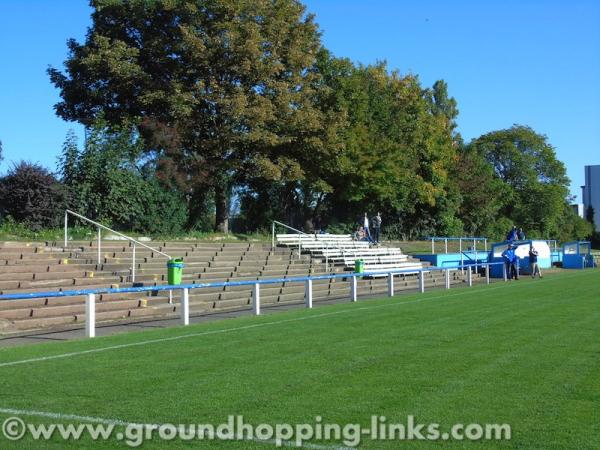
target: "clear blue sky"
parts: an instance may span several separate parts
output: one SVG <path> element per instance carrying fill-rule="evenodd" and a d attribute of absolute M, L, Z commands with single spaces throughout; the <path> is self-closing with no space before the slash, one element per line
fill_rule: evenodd
<path fill-rule="evenodd" d="M 457 99 L 459 108 L 459 130 L 467 141 L 489 131 L 510 127 L 514 123 L 527 125 L 548 136 L 550 143 L 556 147 L 558 157 L 565 163 L 572 182 L 571 192 L 580 198 L 580 187 L 584 182 L 584 165 L 600 163 L 600 2 L 593 0 L 549 0 L 447 1 L 307 0 L 308 10 L 315 13 L 323 33 L 323 43 L 337 56 L 344 56 L 365 64 L 386 59 L 390 68 L 418 75 L 424 86 L 431 86 L 436 79 L 446 79 L 451 95 Z M 49 64 L 59 68 L 66 57 L 66 40 L 72 37 L 82 42 L 90 22 L 90 8 L 84 0 L 0 0 L 0 139 L 3 143 L 5 160 L 0 166 L 0 172 L 5 172 L 11 163 L 23 159 L 40 163 L 54 170 L 67 130 L 72 127 L 81 137 L 82 127 L 60 120 L 54 115 L 53 106 L 58 100 L 58 92 L 51 86 L 45 71 Z"/>

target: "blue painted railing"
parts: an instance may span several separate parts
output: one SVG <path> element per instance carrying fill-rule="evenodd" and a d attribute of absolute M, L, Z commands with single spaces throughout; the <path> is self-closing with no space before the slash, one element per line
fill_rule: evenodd
<path fill-rule="evenodd" d="M 364 277 L 386 276 L 388 280 L 388 295 L 394 295 L 394 275 L 418 274 L 419 280 L 419 288 L 421 292 L 425 292 L 424 273 L 439 271 L 446 272 L 446 288 L 450 288 L 449 277 L 450 271 L 473 268 L 472 265 L 449 268 L 433 267 L 422 268 L 365 272 L 361 273 L 352 273 L 330 274 L 301 277 L 291 277 L 237 281 L 151 286 L 119 288 L 105 288 L 59 291 L 7 294 L 0 295 L 0 301 L 79 296 L 86 296 L 86 337 L 95 337 L 95 294 L 108 294 L 181 290 L 183 291 L 181 302 L 181 320 L 184 325 L 189 325 L 189 290 L 207 288 L 235 286 L 253 286 L 253 310 L 256 315 L 260 314 L 260 285 L 287 283 L 299 283 L 304 282 L 306 286 L 305 300 L 307 308 L 312 308 L 312 282 L 318 280 L 326 280 L 342 278 L 351 278 L 351 301 L 357 301 L 357 278 Z M 490 266 L 504 264 L 496 262 L 497 263 L 485 263 L 480 265 L 486 271 L 486 281 L 489 285 Z M 468 286 L 472 285 L 472 271 L 467 269 L 468 279 Z"/>

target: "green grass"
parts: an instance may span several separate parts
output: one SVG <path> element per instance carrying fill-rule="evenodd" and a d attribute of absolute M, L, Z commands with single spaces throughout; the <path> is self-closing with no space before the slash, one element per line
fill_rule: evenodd
<path fill-rule="evenodd" d="M 140 423 L 222 423 L 231 415 L 243 415 L 246 423 L 311 423 L 317 415 L 329 423 L 358 423 L 368 426 L 371 415 L 386 415 L 387 421 L 405 423 L 409 414 L 422 423 L 439 423 L 444 431 L 456 423 L 509 423 L 513 429 L 511 441 L 388 442 L 363 440 L 360 449 L 426 448 L 593 449 L 600 444 L 600 272 L 589 270 L 549 274 L 543 279 L 504 283 L 329 306 L 173 328 L 78 341 L 0 349 L 0 407 L 117 419 Z M 274 445 L 252 442 L 162 442 L 155 440 L 145 443 L 143 448 L 268 448 Z M 189 337 L 11 366 L 1 366 L 2 362 L 49 356 L 110 346 L 181 336 Z M 65 443 L 56 439 L 39 447 L 124 448 L 122 441 Z M 0 436 L 0 448 L 31 448 L 37 444 L 28 439 L 12 446 Z M 45 418 L 20 416 L 31 423 L 70 422 Z M 1 422 L 10 414 L 0 414 Z"/>

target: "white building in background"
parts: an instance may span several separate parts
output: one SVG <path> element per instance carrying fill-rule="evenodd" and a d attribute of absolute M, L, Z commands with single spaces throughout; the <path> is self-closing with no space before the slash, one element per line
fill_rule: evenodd
<path fill-rule="evenodd" d="M 591 166 L 585 166 L 585 186 L 582 186 L 582 194 L 584 209 L 584 217 L 587 217 L 589 207 L 592 207 L 594 212 L 594 223 L 596 231 L 600 231 L 600 165 L 593 165 Z"/>

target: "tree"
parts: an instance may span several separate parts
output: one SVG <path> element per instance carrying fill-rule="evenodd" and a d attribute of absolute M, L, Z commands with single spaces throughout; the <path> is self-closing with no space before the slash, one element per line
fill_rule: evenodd
<path fill-rule="evenodd" d="M 10 216 L 35 231 L 45 227 L 53 227 L 58 226 L 62 217 L 65 205 L 65 192 L 63 187 L 60 183 L 48 170 L 37 164 L 22 161 L 10 169 L 8 174 L 0 179 L 0 209 L 5 216 Z"/>
<path fill-rule="evenodd" d="M 78 175 L 77 170 L 79 153 L 76 134 L 72 129 L 67 132 L 67 135 L 63 145 L 62 152 L 58 159 L 59 170 L 63 183 L 69 186 L 73 185 Z"/>
<path fill-rule="evenodd" d="M 364 211 L 383 211 L 387 230 L 394 224 L 398 235 L 409 237 L 427 234 L 435 230 L 460 227 L 455 215 L 458 200 L 450 189 L 448 174 L 457 156 L 445 116 L 433 114 L 418 80 L 415 76 L 402 76 L 397 72 L 389 72 L 385 63 L 368 66 L 354 66 L 349 60 L 323 55 L 319 62 L 319 69 L 326 83 L 334 93 L 329 100 L 348 118 L 342 133 L 344 146 L 336 159 L 336 167 L 325 180 L 333 188 L 326 198 L 332 219 L 355 222 Z"/>
<path fill-rule="evenodd" d="M 594 209 L 591 205 L 589 206 L 588 206 L 586 210 L 585 218 L 595 229 L 595 217 L 594 219 L 595 213 Z"/>
<path fill-rule="evenodd" d="M 563 207 L 563 213 L 558 220 L 558 225 L 559 233 L 554 237 L 563 242 L 575 239 L 578 240 L 589 239 L 593 233 L 593 226 L 588 222 L 577 214 L 570 205 L 566 204 Z"/>
<path fill-rule="evenodd" d="M 515 125 L 509 129 L 490 132 L 474 140 L 469 144 L 469 148 L 483 157 L 492 167 L 496 175 L 508 188 L 503 194 L 506 198 L 500 211 L 501 215 L 508 218 L 525 229 L 528 235 L 549 238 L 557 236 L 560 232 L 559 221 L 567 203 L 569 181 L 564 164 L 556 158 L 555 150 L 548 142 L 547 137 L 539 134 L 529 127 Z"/>
<path fill-rule="evenodd" d="M 208 191 L 214 192 L 217 230 L 227 231 L 229 196 L 234 185 L 240 185 L 258 177 L 277 181 L 289 172 L 298 180 L 304 177 L 299 161 L 308 155 L 316 159 L 330 152 L 325 138 L 328 124 L 335 122 L 335 117 L 315 107 L 320 76 L 313 68 L 320 44 L 318 31 L 312 15 L 306 15 L 304 7 L 297 0 L 175 1 L 168 0 L 116 2 L 111 0 L 92 0 L 92 23 L 84 45 L 70 39 L 65 74 L 54 68 L 48 69 L 51 80 L 60 91 L 62 99 L 56 106 L 57 115 L 88 125 L 102 114 L 109 123 L 121 123 L 125 118 L 134 121 L 159 161 L 158 166 L 172 168 L 165 176 L 182 180 L 194 195 Z M 160 138 L 166 134 L 172 137 L 167 146 Z"/>
<path fill-rule="evenodd" d="M 443 80 L 437 80 L 430 89 L 425 89 L 425 97 L 430 107 L 432 115 L 441 116 L 445 118 L 447 128 L 451 131 L 457 143 L 462 145 L 462 137 L 455 130 L 457 126 L 456 118 L 458 117 L 459 111 L 457 106 L 457 102 L 453 97 L 449 97 L 448 92 L 448 84 Z"/>
<path fill-rule="evenodd" d="M 153 164 L 142 157 L 143 141 L 131 127 L 108 127 L 104 121 L 98 121 L 89 127 L 87 140 L 82 151 L 77 148 L 73 133 L 69 132 L 63 147 L 63 154 L 59 160 L 62 177 L 69 192 L 69 206 L 85 216 L 123 230 L 153 233 L 175 233 L 181 231 L 187 221 L 187 204 L 182 195 L 175 190 L 163 187 L 155 175 L 155 168 L 147 166 Z"/>
<path fill-rule="evenodd" d="M 500 212 L 504 205 L 509 199 L 509 191 L 507 186 L 496 176 L 492 167 L 481 155 L 467 148 L 459 152 L 459 157 L 455 166 L 452 171 L 452 179 L 456 182 L 461 198 L 458 216 L 464 224 L 464 231 L 469 235 L 503 239 L 506 233 L 505 229 L 496 230 L 494 226 L 500 217 Z"/>

